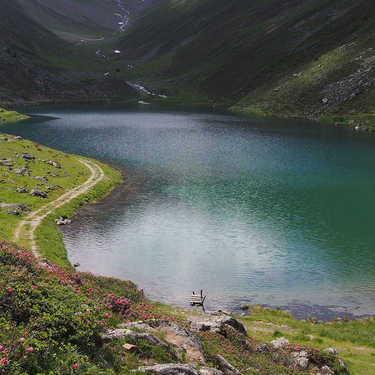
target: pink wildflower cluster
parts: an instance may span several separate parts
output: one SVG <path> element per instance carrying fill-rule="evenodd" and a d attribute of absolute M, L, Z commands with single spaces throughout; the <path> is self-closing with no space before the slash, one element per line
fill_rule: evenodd
<path fill-rule="evenodd" d="M 3 357 L 0 361 L 0 363 L 4 365 L 8 365 L 9 363 L 8 359 L 5 357 Z M 8 348 L 4 348 L 3 345 L 0 345 L 0 350 L 2 353 L 2 354 L 6 355 L 8 351 Z"/>

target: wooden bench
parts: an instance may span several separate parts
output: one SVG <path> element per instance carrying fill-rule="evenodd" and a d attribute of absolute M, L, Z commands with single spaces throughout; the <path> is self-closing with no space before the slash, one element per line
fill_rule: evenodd
<path fill-rule="evenodd" d="M 200 295 L 199 294 L 195 294 L 194 291 L 192 293 L 190 299 L 190 305 L 193 306 L 202 306 L 204 312 L 204 306 L 203 304 L 206 297 L 206 296 L 203 297 L 202 289 Z"/>

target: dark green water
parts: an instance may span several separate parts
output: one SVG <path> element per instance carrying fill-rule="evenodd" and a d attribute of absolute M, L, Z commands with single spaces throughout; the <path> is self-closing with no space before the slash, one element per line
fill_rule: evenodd
<path fill-rule="evenodd" d="M 64 229 L 64 238 L 71 262 L 81 262 L 81 269 L 99 274 L 131 279 L 140 285 L 151 298 L 166 302 L 187 305 L 191 291 L 203 289 L 207 297 L 207 308 L 237 307 L 244 303 L 265 303 L 273 306 L 314 305 L 331 306 L 336 313 L 355 314 L 375 314 L 375 135 L 301 121 L 242 117 L 209 109 L 131 105 L 127 106 L 33 108 L 23 112 L 56 117 L 51 120 L 32 120 L 11 125 L 0 125 L 0 131 L 18 135 L 66 152 L 85 155 L 113 163 L 130 173 L 127 184 L 131 192 L 120 190 L 115 199 L 108 199 L 96 207 L 85 208 L 71 226 Z"/>

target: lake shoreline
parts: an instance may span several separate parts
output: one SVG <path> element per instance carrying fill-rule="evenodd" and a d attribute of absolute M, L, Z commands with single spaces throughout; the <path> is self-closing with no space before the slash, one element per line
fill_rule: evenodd
<path fill-rule="evenodd" d="M 117 188 L 107 201 L 107 205 L 101 201 L 87 211 L 96 216 L 92 221 L 83 217 L 84 224 L 70 240 L 70 250 L 82 252 L 77 262 L 85 263 L 87 269 L 99 274 L 134 280 L 144 288 L 151 279 L 150 298 L 184 305 L 192 290 L 203 288 L 213 308 L 227 302 L 236 310 L 243 303 L 262 303 L 290 310 L 301 318 L 323 315 L 328 318 L 340 314 L 360 316 L 371 311 L 374 304 L 371 282 L 372 257 L 367 256 L 367 249 L 374 239 L 361 234 L 368 233 L 361 220 L 351 220 L 352 231 L 348 233 L 345 213 L 363 206 L 351 207 L 352 185 L 337 194 L 337 187 L 346 186 L 354 161 L 359 184 L 354 190 L 367 192 L 374 185 L 362 160 L 368 161 L 367 150 L 372 148 L 372 141 L 331 126 L 313 126 L 306 122 L 252 119 L 208 111 L 196 111 L 185 108 L 165 108 L 161 111 L 148 107 L 85 107 L 79 108 L 50 108 L 40 113 L 55 117 L 41 126 L 37 120 L 27 120 L 27 126 L 16 126 L 12 131 L 54 148 L 63 148 L 66 153 L 81 154 L 128 168 L 131 177 L 124 175 L 126 196 Z M 367 203 L 357 216 L 366 214 L 371 206 Z M 337 207 L 327 208 L 333 199 L 339 198 Z M 291 180 L 281 179 L 284 168 Z M 317 172 L 323 167 L 329 167 L 321 177 Z M 111 206 L 116 208 L 112 213 L 105 208 Z M 350 271 L 354 267 L 361 271 L 355 274 Z M 318 153 L 304 153 L 305 148 Z M 291 305 L 283 306 L 287 301 L 294 301 Z M 110 113 L 114 123 L 108 122 Z M 345 158 L 349 167 L 343 167 Z M 172 275 L 177 268 L 179 276 Z M 231 303 L 234 298 L 241 303 Z"/>
<path fill-rule="evenodd" d="M 109 162 L 99 161 L 120 172 L 122 179 L 122 183 L 112 189 L 110 193 L 98 200 L 79 207 L 77 209 L 72 220 L 72 225 L 78 225 L 85 222 L 89 218 L 109 209 L 113 206 L 120 204 L 131 204 L 142 189 L 144 185 L 146 177 L 131 171 L 114 162 Z M 353 309 L 345 306 L 312 304 L 303 301 L 295 300 L 279 306 L 266 303 L 259 303 L 252 299 L 251 305 L 258 305 L 266 308 L 277 309 L 287 312 L 294 318 L 298 320 L 307 320 L 311 319 L 322 322 L 326 322 L 333 319 L 344 320 L 352 320 L 374 316 L 370 314 L 358 314 L 352 313 Z M 241 308 L 243 302 L 234 300 L 233 302 L 225 305 L 226 306 L 211 304 L 209 310 L 228 310 L 236 315 L 247 314 L 247 310 Z M 186 305 L 172 301 L 164 301 L 156 296 L 155 298 L 151 298 L 151 300 L 184 309 L 189 308 L 187 302 Z M 59 226 L 63 236 L 70 230 L 70 226 Z M 138 285 L 141 289 L 145 287 L 144 285 Z M 91 272 L 91 270 L 85 270 L 85 272 Z M 97 275 L 100 276 L 112 276 L 108 275 Z M 71 263 L 73 263 L 69 258 L 69 253 L 68 258 Z"/>

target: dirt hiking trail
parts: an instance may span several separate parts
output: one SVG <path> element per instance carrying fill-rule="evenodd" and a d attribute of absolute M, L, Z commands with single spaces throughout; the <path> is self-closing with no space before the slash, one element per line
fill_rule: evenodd
<path fill-rule="evenodd" d="M 35 240 L 35 231 L 45 217 L 53 212 L 57 209 L 80 195 L 85 193 L 104 178 L 104 172 L 99 165 L 91 161 L 80 159 L 78 161 L 85 165 L 91 171 L 91 175 L 87 181 L 73 189 L 69 191 L 53 201 L 48 203 L 42 207 L 26 216 L 18 225 L 14 233 L 13 241 L 16 243 L 22 242 L 19 240 L 23 239 L 22 243 L 27 242 L 28 246 L 36 256 L 39 256 Z"/>

